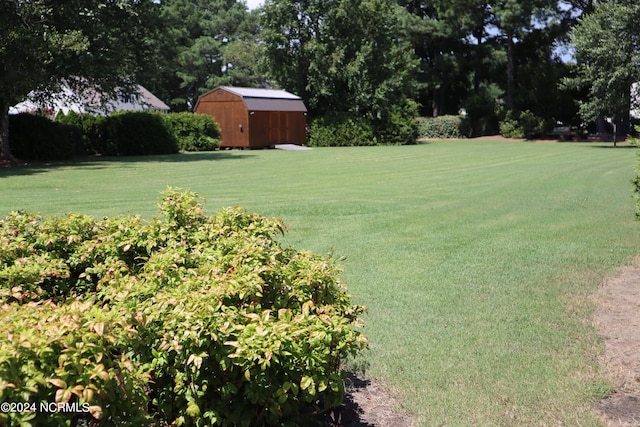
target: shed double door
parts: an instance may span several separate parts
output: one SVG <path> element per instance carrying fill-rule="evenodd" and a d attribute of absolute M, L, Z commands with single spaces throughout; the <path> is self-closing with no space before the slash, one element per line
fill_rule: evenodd
<path fill-rule="evenodd" d="M 288 114 L 284 112 L 279 112 L 275 111 L 269 113 L 269 144 L 279 144 L 289 142 L 288 127 Z"/>

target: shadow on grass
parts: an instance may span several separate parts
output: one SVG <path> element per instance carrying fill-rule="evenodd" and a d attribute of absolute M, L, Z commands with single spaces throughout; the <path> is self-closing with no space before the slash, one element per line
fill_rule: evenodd
<path fill-rule="evenodd" d="M 76 168 L 86 170 L 101 170 L 117 164 L 121 167 L 125 167 L 141 163 L 184 163 L 208 161 L 240 160 L 255 156 L 249 152 L 245 151 L 240 152 L 236 151 L 212 151 L 210 152 L 182 153 L 166 155 L 130 156 L 114 157 L 84 157 L 69 161 L 42 162 L 20 161 L 16 164 L 0 166 L 0 178 L 12 176 L 24 176 L 42 173 L 60 168 Z"/>
<path fill-rule="evenodd" d="M 609 145 L 596 145 L 590 146 L 591 148 L 612 149 L 637 149 L 638 147 L 634 145 L 625 144 L 620 146 L 620 142 L 617 146 Z"/>

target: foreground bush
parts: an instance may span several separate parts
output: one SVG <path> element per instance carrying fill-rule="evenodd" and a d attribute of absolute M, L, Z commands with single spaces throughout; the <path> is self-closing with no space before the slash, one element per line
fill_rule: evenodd
<path fill-rule="evenodd" d="M 4 328 L 0 338 L 0 401 L 34 405 L 19 413 L 0 413 L 0 424 L 85 425 L 88 420 L 97 420 L 100 425 L 209 425 L 232 426 L 306 425 L 304 414 L 340 404 L 344 391 L 341 363 L 364 348 L 367 342 L 357 329 L 362 307 L 352 305 L 332 260 L 281 246 L 274 238 L 284 231 L 282 223 L 237 209 L 225 210 L 214 216 L 206 216 L 193 193 L 166 190 L 161 207 L 162 216 L 146 223 L 136 216 L 99 220 L 76 214 L 45 219 L 33 214 L 13 213 L 0 223 L 0 320 Z M 71 411 L 51 411 L 43 402 Z"/>

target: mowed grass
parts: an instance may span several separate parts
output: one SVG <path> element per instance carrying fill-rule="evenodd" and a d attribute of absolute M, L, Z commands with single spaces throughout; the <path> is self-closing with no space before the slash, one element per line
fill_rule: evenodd
<path fill-rule="evenodd" d="M 640 253 L 640 225 L 635 220 L 631 180 L 636 159 L 635 149 L 611 148 L 604 144 L 558 144 L 494 141 L 450 141 L 415 146 L 318 149 L 311 151 L 239 151 L 142 158 L 93 160 L 74 163 L 0 169 L 0 216 L 17 209 L 53 214 L 74 211 L 98 216 L 133 213 L 149 217 L 155 214 L 158 194 L 168 185 L 191 189 L 205 198 L 209 213 L 225 206 L 237 206 L 284 219 L 290 229 L 284 241 L 299 248 L 346 257 L 344 279 L 356 301 L 368 306 L 365 331 L 370 340 L 370 351 L 355 364 L 366 367 L 366 375 L 382 380 L 398 399 L 403 410 L 415 416 L 421 426 L 599 425 L 590 403 L 610 388 L 597 362 L 603 347 L 593 325 L 593 308 L 589 298 L 606 277 Z"/>

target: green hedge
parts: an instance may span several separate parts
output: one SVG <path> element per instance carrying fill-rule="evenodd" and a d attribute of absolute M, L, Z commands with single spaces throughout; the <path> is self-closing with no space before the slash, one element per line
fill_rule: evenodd
<path fill-rule="evenodd" d="M 546 124 L 544 119 L 527 110 L 520 112 L 507 111 L 504 120 L 500 121 L 499 125 L 500 129 L 500 133 L 503 137 L 510 138 L 524 138 L 531 139 L 544 136 Z"/>
<path fill-rule="evenodd" d="M 110 150 L 106 145 L 105 135 L 104 137 L 106 116 L 87 114 L 79 114 L 71 111 L 66 114 L 59 112 L 56 117 L 56 122 L 67 124 L 76 127 L 80 131 L 82 138 L 83 149 L 86 154 L 93 155 L 102 154 Z"/>
<path fill-rule="evenodd" d="M 309 139 L 308 144 L 313 147 L 348 146 L 366 146 L 377 145 L 378 142 L 374 134 L 373 128 L 369 122 L 363 118 L 354 118 L 346 114 L 334 114 L 318 118 L 312 121 L 309 132 Z"/>
<path fill-rule="evenodd" d="M 340 404 L 344 391 L 342 361 L 366 348 L 366 340 L 359 331 L 360 306 L 352 305 L 332 259 L 284 247 L 276 239 L 284 230 L 283 223 L 238 209 L 229 209 L 208 217 L 193 193 L 168 189 L 162 196 L 161 215 L 147 223 L 136 216 L 97 220 L 85 215 L 43 218 L 38 215 L 14 212 L 0 222 L 0 321 L 4 327 L 0 339 L 0 401 L 33 404 L 34 412 L 0 412 L 0 425 L 104 425 L 210 425 L 225 426 L 310 425 L 304 414 Z M 74 414 L 41 410 L 41 402 L 74 409 Z"/>
<path fill-rule="evenodd" d="M 395 106 L 388 117 L 378 120 L 374 123 L 374 127 L 377 138 L 380 144 L 389 145 L 407 145 L 416 144 L 419 132 L 418 124 L 415 119 L 418 114 L 418 107 L 415 102 L 407 99 L 405 102 Z"/>
<path fill-rule="evenodd" d="M 314 119 L 310 127 L 308 144 L 315 147 L 346 146 L 398 145 L 415 144 L 418 134 L 418 129 L 415 119 L 417 112 L 417 103 L 407 100 L 398 105 L 385 117 L 374 119 L 366 117 L 356 117 L 352 114 L 338 112 Z"/>
<path fill-rule="evenodd" d="M 112 156 L 150 155 L 159 154 L 171 154 L 179 152 L 177 142 L 165 126 L 161 115 L 153 113 L 141 112 L 119 112 L 108 116 L 104 122 L 104 131 L 103 135 L 105 144 L 102 154 Z"/>
<path fill-rule="evenodd" d="M 458 139 L 466 137 L 468 131 L 466 122 L 461 116 L 447 115 L 434 117 L 420 117 L 416 119 L 418 126 L 418 137 L 421 138 L 442 139 L 453 138 Z"/>
<path fill-rule="evenodd" d="M 76 153 L 77 148 L 82 146 L 79 133 L 72 127 L 59 123 L 55 123 L 44 117 L 24 113 L 9 116 L 9 123 L 10 145 L 11 151 L 14 156 L 21 159 L 44 161 L 53 160 L 63 160 L 72 159 Z"/>
<path fill-rule="evenodd" d="M 125 155 L 170 154 L 179 151 L 209 151 L 218 148 L 220 143 L 220 129 L 212 117 L 205 115 L 195 115 L 191 113 L 171 113 L 163 115 L 157 113 L 143 112 L 120 112 L 107 117 L 71 112 L 67 114 L 59 113 L 55 121 L 75 126 L 81 129 L 85 153 L 118 156 Z"/>
<path fill-rule="evenodd" d="M 186 111 L 181 113 L 170 113 L 162 116 L 163 121 L 168 131 L 176 140 L 181 151 L 209 151 L 217 149 L 220 144 L 221 131 L 218 125 L 212 116 L 201 114 L 193 114 Z"/>

